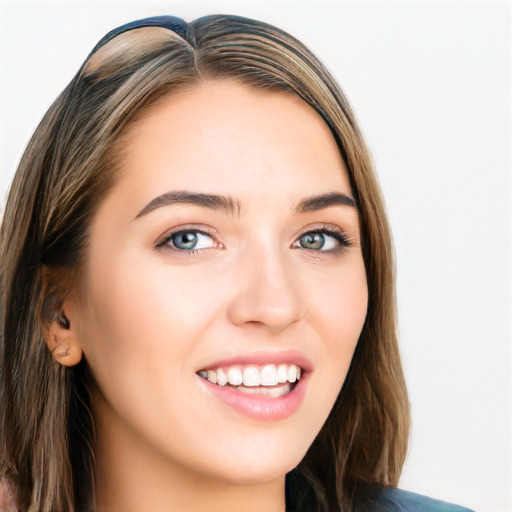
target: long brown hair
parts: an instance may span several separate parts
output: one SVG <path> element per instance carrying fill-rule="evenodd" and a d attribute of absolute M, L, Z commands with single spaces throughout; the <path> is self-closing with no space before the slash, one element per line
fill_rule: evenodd
<path fill-rule="evenodd" d="M 160 17 L 153 23 L 135 23 L 107 36 L 93 51 L 76 76 L 50 108 L 27 146 L 11 187 L 1 230 L 1 361 L 2 439 L 0 469 L 17 488 L 21 508 L 31 511 L 78 511 L 92 508 L 94 460 L 94 424 L 90 409 L 90 377 L 85 360 L 75 367 L 64 367 L 54 361 L 44 341 L 44 329 L 79 275 L 86 250 L 89 222 L 102 198 L 115 183 L 117 167 L 116 152 L 124 129 L 140 110 L 180 88 L 206 80 L 231 79 L 259 88 L 283 91 L 299 96 L 320 114 L 333 133 L 346 164 L 360 216 L 369 298 L 367 315 L 349 373 L 328 419 L 300 465 L 287 476 L 287 507 L 291 510 L 351 510 L 354 499 L 374 484 L 397 485 L 406 452 L 409 426 L 409 407 L 397 345 L 393 251 L 383 202 L 370 157 L 346 97 L 323 65 L 295 38 L 268 24 L 244 18 L 218 15 L 201 18 L 188 24 L 176 18 Z"/>

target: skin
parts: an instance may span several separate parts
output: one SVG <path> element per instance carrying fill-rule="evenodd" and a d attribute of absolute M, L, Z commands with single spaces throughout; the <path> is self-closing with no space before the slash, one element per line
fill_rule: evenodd
<path fill-rule="evenodd" d="M 118 182 L 100 205 L 92 223 L 83 289 L 79 300 L 68 299 L 63 306 L 71 328 L 53 325 L 53 340 L 68 348 L 69 365 L 85 356 L 99 389 L 92 401 L 97 430 L 96 503 L 98 511 L 241 510 L 284 511 L 284 478 L 300 461 L 324 423 L 343 384 L 366 315 L 367 284 L 360 244 L 359 216 L 356 207 L 339 204 L 313 211 L 297 212 L 295 206 L 306 197 L 336 192 L 351 196 L 346 170 L 331 132 L 317 113 L 292 94 L 256 90 L 233 82 L 207 82 L 165 99 L 143 112 L 126 132 Z M 241 414 L 207 392 L 196 372 L 218 360 L 261 351 L 272 353 L 292 349 L 301 352 L 312 364 L 304 400 L 292 415 L 280 421 L 264 421 Z M 161 194 L 182 190 L 233 197 L 235 205 L 233 211 L 180 203 L 164 206 L 139 215 L 146 205 Z M 172 230 L 184 229 L 204 231 L 199 248 L 193 253 L 162 243 Z M 325 233 L 326 251 L 304 246 L 304 233 L 327 228 L 343 234 L 347 247 Z"/>

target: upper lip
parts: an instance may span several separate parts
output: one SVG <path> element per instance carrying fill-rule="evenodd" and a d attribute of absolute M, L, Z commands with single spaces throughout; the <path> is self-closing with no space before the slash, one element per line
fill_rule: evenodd
<path fill-rule="evenodd" d="M 237 365 L 263 365 L 272 364 L 276 365 L 283 364 L 295 364 L 305 371 L 312 371 L 313 365 L 309 359 L 302 353 L 296 350 L 281 350 L 279 351 L 261 351 L 242 354 L 233 357 L 222 359 L 209 363 L 198 369 L 198 371 L 208 369 L 213 369 L 223 367 L 229 367 Z"/>

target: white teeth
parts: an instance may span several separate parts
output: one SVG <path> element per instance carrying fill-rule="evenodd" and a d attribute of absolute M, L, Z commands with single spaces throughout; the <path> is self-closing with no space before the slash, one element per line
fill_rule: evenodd
<path fill-rule="evenodd" d="M 236 388 L 238 389 L 237 390 L 241 391 L 247 394 L 258 394 L 258 389 L 253 387 L 250 387 L 240 386 Z"/>
<path fill-rule="evenodd" d="M 283 383 L 287 381 L 287 376 L 288 372 L 286 364 L 282 364 L 277 367 L 277 375 L 278 381 L 279 383 Z"/>
<path fill-rule="evenodd" d="M 216 373 L 217 383 L 217 384 L 221 386 L 225 386 L 227 384 L 228 380 L 226 375 L 222 369 L 218 369 Z"/>
<path fill-rule="evenodd" d="M 287 380 L 292 383 L 294 383 L 297 379 L 297 375 L 296 366 L 294 365 L 290 365 L 288 369 L 288 378 Z"/>
<path fill-rule="evenodd" d="M 260 384 L 264 386 L 273 386 L 278 384 L 277 371 L 275 365 L 267 365 L 262 368 L 260 375 Z"/>
<path fill-rule="evenodd" d="M 291 391 L 291 387 L 290 383 L 286 383 L 286 384 L 273 387 L 250 387 L 240 386 L 236 388 L 237 390 L 247 394 L 265 396 L 272 397 L 276 398 L 287 394 Z"/>
<path fill-rule="evenodd" d="M 287 386 L 282 386 L 271 388 L 268 389 L 268 396 L 273 397 L 277 397 L 282 396 L 290 391 L 290 387 L 289 385 Z"/>
<path fill-rule="evenodd" d="M 228 383 L 234 386 L 238 386 L 238 385 L 242 384 L 243 379 L 241 369 L 237 367 L 232 367 L 228 369 L 227 377 Z"/>
<path fill-rule="evenodd" d="M 227 368 L 210 369 L 198 371 L 198 375 L 208 380 L 209 382 L 223 386 L 227 384 L 237 387 L 242 385 L 246 388 L 259 388 L 262 386 L 275 386 L 287 383 L 294 383 L 301 378 L 301 368 L 293 364 L 281 364 L 277 366 L 272 364 L 261 367 L 253 365 L 244 366 L 238 365 Z"/>
<path fill-rule="evenodd" d="M 246 367 L 243 372 L 243 386 L 259 386 L 261 382 L 260 381 L 260 373 L 256 367 Z"/>

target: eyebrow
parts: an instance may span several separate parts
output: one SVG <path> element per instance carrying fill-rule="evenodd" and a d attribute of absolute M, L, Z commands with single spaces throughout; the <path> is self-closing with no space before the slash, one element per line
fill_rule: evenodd
<path fill-rule="evenodd" d="M 236 200 L 229 196 L 213 194 L 198 193 L 186 191 L 174 191 L 160 195 L 152 200 L 136 215 L 135 219 L 139 218 L 147 214 L 156 209 L 175 204 L 190 204 L 200 206 L 214 210 L 223 210 L 232 215 L 240 213 L 241 207 L 240 201 Z M 349 206 L 357 208 L 355 200 L 351 197 L 345 194 L 336 192 L 318 195 L 305 198 L 298 203 L 295 208 L 295 213 L 306 213 L 321 210 L 335 205 Z"/>
<path fill-rule="evenodd" d="M 344 206 L 350 206 L 357 209 L 356 201 L 351 197 L 345 194 L 337 192 L 333 192 L 331 193 L 323 194 L 309 197 L 304 199 L 299 202 L 295 209 L 296 213 L 303 213 L 321 210 L 333 206 L 341 205 Z"/>
<path fill-rule="evenodd" d="M 239 214 L 241 206 L 240 203 L 229 196 L 218 195 L 214 194 L 197 193 L 185 191 L 173 191 L 161 195 L 155 198 L 146 205 L 137 215 L 135 219 L 139 218 L 158 208 L 176 204 L 190 204 L 200 206 L 214 210 L 223 210 L 230 214 Z"/>

